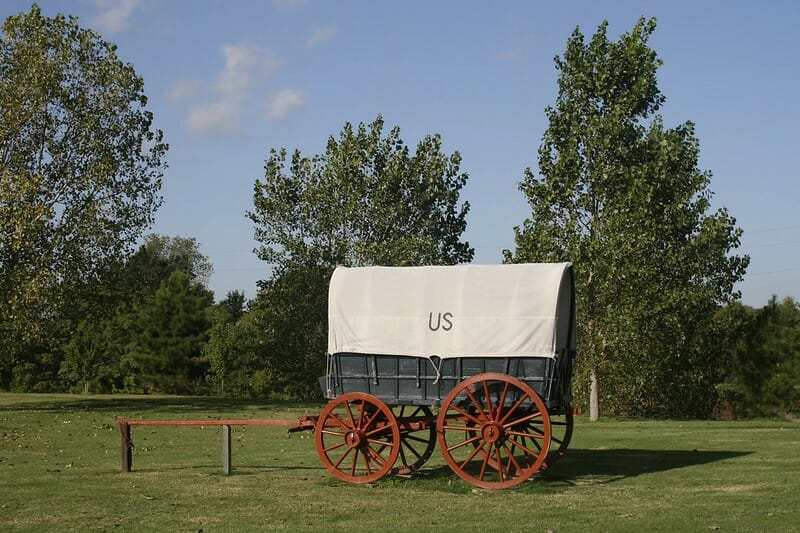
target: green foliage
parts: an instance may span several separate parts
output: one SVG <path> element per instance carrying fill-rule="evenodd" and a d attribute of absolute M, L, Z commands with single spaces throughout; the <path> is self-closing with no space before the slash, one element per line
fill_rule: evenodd
<path fill-rule="evenodd" d="M 143 243 L 134 254 L 125 260 L 124 277 L 121 281 L 129 292 L 138 291 L 149 293 L 156 290 L 175 270 L 180 271 L 187 275 L 190 281 L 206 285 L 213 271 L 213 267 L 199 249 L 199 245 L 195 238 L 187 237 L 172 237 L 155 234 L 151 234 L 146 237 Z"/>
<path fill-rule="evenodd" d="M 331 272 L 327 266 L 289 265 L 277 275 L 261 284 L 261 289 L 254 305 L 263 328 L 263 366 L 258 376 L 258 383 L 274 397 L 285 398 L 314 398 L 320 395 L 318 378 L 324 374 L 327 343 L 327 304 L 328 288 Z"/>
<path fill-rule="evenodd" d="M 136 324 L 137 330 L 133 337 L 133 349 L 125 358 L 131 368 L 130 377 L 135 379 L 138 387 L 147 392 L 187 393 L 204 378 L 208 363 L 202 355 L 202 348 L 206 341 L 208 326 L 207 310 L 213 302 L 213 295 L 201 284 L 192 282 L 184 272 L 176 269 L 155 293 L 152 301 L 139 307 Z"/>
<path fill-rule="evenodd" d="M 81 320 L 78 324 L 76 330 L 64 347 L 64 358 L 60 368 L 60 374 L 69 382 L 79 382 L 83 385 L 82 390 L 86 393 L 90 392 L 90 383 L 96 380 L 100 372 L 100 368 L 106 363 L 105 359 L 107 342 L 103 334 L 103 324 L 93 321 Z"/>
<path fill-rule="evenodd" d="M 210 363 L 210 379 L 217 394 L 240 397 L 264 397 L 269 395 L 270 373 L 267 369 L 267 362 L 269 355 L 266 350 L 266 335 L 263 329 L 264 320 L 259 309 L 253 306 L 247 311 L 235 304 L 243 297 L 243 293 L 233 292 L 213 309 L 208 341 L 204 348 L 204 353 Z"/>
<path fill-rule="evenodd" d="M 736 305 L 725 312 L 729 320 L 738 322 L 739 335 L 731 347 L 732 358 L 727 381 L 721 387 L 731 407 L 731 415 L 748 416 L 800 416 L 800 304 L 788 297 L 779 303 L 774 296 L 765 307 L 755 310 Z"/>
<path fill-rule="evenodd" d="M 360 124 L 355 128 L 347 122 L 338 138 L 330 137 L 323 155 L 307 157 L 295 150 L 286 173 L 287 153 L 285 149 L 271 151 L 265 166 L 265 179 L 254 184 L 254 210 L 247 215 L 255 224 L 255 237 L 261 244 L 257 254 L 265 261 L 279 265 L 296 264 L 325 265 L 396 265 L 453 264 L 471 261 L 475 251 L 460 239 L 465 229 L 469 203 L 459 203 L 460 193 L 468 177 L 459 171 L 461 157 L 458 151 L 447 157 L 441 150 L 441 138 L 437 135 L 425 136 L 413 155 L 400 138 L 400 129 L 396 127 L 383 137 L 383 119 L 379 115 L 370 125 Z"/>
<path fill-rule="evenodd" d="M 665 100 L 657 86 L 656 72 L 661 62 L 647 43 L 656 26 L 655 20 L 640 19 L 632 31 L 615 42 L 607 38 L 607 23 L 603 23 L 587 45 L 579 28 L 570 36 L 564 56 L 555 58 L 559 76 L 559 93 L 555 106 L 546 108 L 549 124 L 539 149 L 539 178 L 528 168 L 520 187 L 532 207 L 532 216 L 516 229 L 516 251 L 506 253 L 506 261 L 572 261 L 576 266 L 579 316 L 578 383 L 588 383 L 588 373 L 595 372 L 601 380 L 601 403 L 613 413 L 658 416 L 694 416 L 708 414 L 716 402 L 714 386 L 721 378 L 715 355 L 713 317 L 718 306 L 737 297 L 732 288 L 743 276 L 749 258 L 729 255 L 739 244 L 741 231 L 724 208 L 710 214 L 710 174 L 698 169 L 699 145 L 691 122 L 667 130 L 656 113 Z M 578 387 L 578 401 L 586 402 L 584 387 Z"/>
<path fill-rule="evenodd" d="M 260 258 L 274 265 L 272 278 L 261 283 L 257 302 L 265 338 L 264 354 L 259 383 L 280 396 L 306 397 L 320 394 L 316 378 L 323 373 L 326 342 L 327 285 L 334 266 L 452 264 L 470 261 L 475 251 L 460 238 L 466 227 L 467 202 L 460 202 L 460 193 L 468 177 L 459 170 L 461 156 L 457 151 L 448 156 L 442 152 L 442 141 L 438 135 L 429 135 L 419 142 L 413 155 L 401 139 L 399 128 L 395 127 L 384 136 L 382 117 L 378 116 L 371 124 L 345 125 L 337 138 L 329 137 L 324 154 L 307 157 L 296 151 L 287 165 L 287 150 L 272 150 L 266 163 L 264 180 L 254 183 L 254 209 L 248 215 L 255 225 L 255 237 L 262 244 L 257 251 Z"/>
<path fill-rule="evenodd" d="M 106 392 L 114 391 L 187 390 L 198 391 L 195 387 L 204 380 L 207 363 L 198 357 L 197 347 L 189 337 L 198 333 L 187 333 L 187 337 L 170 331 L 169 321 L 187 319 L 173 316 L 175 311 L 171 306 L 180 305 L 179 312 L 203 323 L 212 298 L 204 283 L 211 270 L 207 258 L 200 253 L 197 242 L 190 238 L 150 235 L 134 254 L 123 263 L 110 270 L 103 279 L 91 285 L 100 294 L 91 306 L 82 306 L 73 313 L 77 327 L 66 335 L 59 375 L 68 386 Z M 147 339 L 148 328 L 163 344 L 176 344 L 163 351 Z M 179 359 L 179 364 L 165 366 L 159 371 L 157 361 L 162 357 Z M 185 278 L 177 286 L 173 277 L 176 273 Z M 203 326 L 191 326 L 188 331 L 205 331 Z M 188 363 L 181 359 L 186 352 L 190 354 Z M 155 371 L 162 373 L 158 379 L 152 376 Z M 187 283 L 188 289 L 180 288 Z"/>
<path fill-rule="evenodd" d="M 159 194 L 167 145 L 163 143 L 161 131 L 152 128 L 152 114 L 147 110 L 142 78 L 118 58 L 115 47 L 90 30 L 80 28 L 73 17 L 44 18 L 37 4 L 28 12 L 7 18 L 0 34 L 0 298 L 4 303 L 0 310 L 0 387 L 10 386 L 12 368 L 36 362 L 47 356 L 38 348 L 66 328 L 58 322 L 73 304 L 75 286 L 84 286 L 100 278 L 108 265 L 124 256 L 149 223 L 161 202 Z"/>
<path fill-rule="evenodd" d="M 231 320 L 235 321 L 242 317 L 247 312 L 247 301 L 244 293 L 240 291 L 236 290 L 227 292 L 226 298 L 221 301 L 219 307 L 225 309 Z"/>

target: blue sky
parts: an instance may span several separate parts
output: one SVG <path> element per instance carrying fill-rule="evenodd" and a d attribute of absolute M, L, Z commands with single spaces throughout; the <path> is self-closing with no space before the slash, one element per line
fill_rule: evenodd
<path fill-rule="evenodd" d="M 517 187 L 526 167 L 537 168 L 536 151 L 547 125 L 543 109 L 554 103 L 557 89 L 553 57 L 563 52 L 568 37 L 577 25 L 589 37 L 605 18 L 611 38 L 630 30 L 640 16 L 657 17 L 659 26 L 650 42 L 664 63 L 659 72 L 659 85 L 667 100 L 661 112 L 667 126 L 693 120 L 701 148 L 701 167 L 713 173 L 714 208 L 726 206 L 745 232 L 738 253 L 751 255 L 750 271 L 738 287 L 746 304 L 762 307 L 771 295 L 800 297 L 800 205 L 798 201 L 798 169 L 800 165 L 800 33 L 796 28 L 800 7 L 796 1 L 626 1 L 496 2 L 452 1 L 178 0 L 64 0 L 39 2 L 45 15 L 70 14 L 118 45 L 118 54 L 144 77 L 150 108 L 170 147 L 163 191 L 165 201 L 152 232 L 196 238 L 215 268 L 210 285 L 219 300 L 233 289 L 254 297 L 257 280 L 269 277 L 269 267 L 254 256 L 253 226 L 244 213 L 251 208 L 253 183 L 263 176 L 263 164 L 271 148 L 299 149 L 308 155 L 323 152 L 327 136 L 338 134 L 345 122 L 369 122 L 382 113 L 388 127 L 399 125 L 404 141 L 413 147 L 427 133 L 441 133 L 447 153 L 457 150 L 463 155 L 462 169 L 471 176 L 463 193 L 471 205 L 466 237 L 476 249 L 476 263 L 499 263 L 503 248 L 513 248 L 513 231 L 531 212 Z M 30 9 L 30 1 L 4 0 L 0 5 L 1 18 Z"/>

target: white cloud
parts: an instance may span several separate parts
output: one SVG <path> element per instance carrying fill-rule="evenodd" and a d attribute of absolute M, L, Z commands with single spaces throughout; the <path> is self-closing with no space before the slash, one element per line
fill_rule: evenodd
<path fill-rule="evenodd" d="M 186 125 L 190 134 L 198 134 L 219 136 L 237 132 L 242 126 L 243 121 L 250 117 L 254 93 L 263 89 L 263 81 L 269 73 L 278 67 L 279 63 L 271 51 L 247 44 L 233 45 L 229 44 L 219 47 L 224 63 L 211 84 L 205 87 L 196 80 L 177 80 L 168 91 L 168 99 L 175 104 L 195 99 L 198 94 L 205 97 L 205 102 L 191 106 L 188 110 Z M 306 93 L 296 89 L 286 88 L 273 93 L 267 102 L 265 112 L 262 116 L 268 120 L 278 120 L 306 104 Z M 318 39 L 327 39 L 335 33 L 335 28 L 320 33 Z"/>
<path fill-rule="evenodd" d="M 330 26 L 320 27 L 314 29 L 307 39 L 307 46 L 310 47 L 323 43 L 333 38 L 338 33 L 338 27 L 334 25 Z"/>
<path fill-rule="evenodd" d="M 221 134 L 233 132 L 237 129 L 238 122 L 242 112 L 242 106 L 239 101 L 229 100 L 218 100 L 220 101 L 206 103 L 192 107 L 189 111 L 187 122 L 187 127 L 190 133 L 215 134 Z"/>
<path fill-rule="evenodd" d="M 259 78 L 274 70 L 279 64 L 271 52 L 249 45 L 222 45 L 221 50 L 225 60 L 225 67 L 217 76 L 215 87 L 221 93 L 229 97 L 238 97 L 246 94 L 253 83 Z"/>
<path fill-rule="evenodd" d="M 292 110 L 304 106 L 306 102 L 306 96 L 302 91 L 294 89 L 283 89 L 273 94 L 268 103 L 267 112 L 267 118 L 271 120 L 279 119 L 284 117 Z"/>
<path fill-rule="evenodd" d="M 140 0 L 95 0 L 95 3 L 100 11 L 90 21 L 91 25 L 95 27 L 102 33 L 114 33 L 124 30 L 128 25 L 128 20 L 132 13 L 140 4 Z"/>
<path fill-rule="evenodd" d="M 251 94 L 261 81 L 272 71 L 279 66 L 279 62 L 269 50 L 245 44 L 235 45 L 226 44 L 219 48 L 224 60 L 224 66 L 219 70 L 210 86 L 203 88 L 199 82 L 191 80 L 182 80 L 175 83 L 168 92 L 168 98 L 174 103 L 186 101 L 202 91 L 208 100 L 189 109 L 186 126 L 191 134 L 203 134 L 222 135 L 237 131 L 245 111 L 252 99 Z M 275 113 L 286 114 L 278 109 Z M 287 108 L 291 109 L 293 104 L 289 103 Z"/>
<path fill-rule="evenodd" d="M 169 102 L 174 103 L 182 102 L 188 100 L 197 93 L 200 88 L 200 82 L 197 80 L 179 80 L 170 87 L 167 93 L 167 98 Z"/>

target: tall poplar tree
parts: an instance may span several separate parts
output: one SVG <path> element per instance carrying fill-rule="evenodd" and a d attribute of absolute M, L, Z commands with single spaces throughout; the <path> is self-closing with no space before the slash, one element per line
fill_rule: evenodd
<path fill-rule="evenodd" d="M 579 308 L 578 400 L 586 401 L 586 382 L 596 394 L 589 399 L 592 418 L 599 416 L 598 401 L 616 414 L 693 416 L 709 413 L 715 400 L 714 386 L 721 378 L 719 355 L 714 350 L 713 312 L 720 304 L 738 298 L 733 285 L 743 277 L 749 258 L 730 254 L 739 244 L 741 231 L 725 208 L 711 212 L 710 172 L 698 168 L 699 144 L 691 121 L 667 129 L 657 112 L 665 100 L 658 87 L 656 73 L 662 62 L 647 42 L 656 28 L 656 19 L 642 19 L 617 41 L 609 40 L 605 21 L 587 43 L 579 28 L 570 36 L 563 56 L 555 58 L 559 91 L 555 105 L 546 109 L 549 124 L 539 148 L 539 177 L 528 168 L 520 185 L 533 211 L 516 231 L 516 250 L 506 253 L 506 261 L 572 261 L 576 267 Z"/>

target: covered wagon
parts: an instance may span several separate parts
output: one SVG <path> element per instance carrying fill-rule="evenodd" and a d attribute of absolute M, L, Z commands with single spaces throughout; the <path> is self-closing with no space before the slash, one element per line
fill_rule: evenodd
<path fill-rule="evenodd" d="M 327 368 L 319 383 L 328 402 L 315 422 L 316 449 L 326 467 L 338 478 L 357 483 L 369 483 L 389 474 L 411 474 L 428 460 L 437 442 L 445 460 L 455 473 L 474 485 L 486 488 L 504 488 L 520 484 L 564 454 L 572 433 L 571 377 L 576 351 L 576 318 L 573 270 L 569 263 L 535 264 L 336 268 L 330 281 Z"/>

